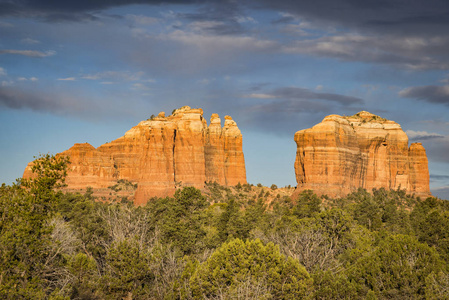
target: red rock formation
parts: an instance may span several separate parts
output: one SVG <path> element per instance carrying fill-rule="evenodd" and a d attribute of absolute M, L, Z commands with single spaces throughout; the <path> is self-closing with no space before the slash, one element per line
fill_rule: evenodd
<path fill-rule="evenodd" d="M 206 181 L 215 181 L 223 185 L 234 185 L 238 183 L 246 183 L 246 173 L 242 145 L 242 136 L 235 122 L 228 115 L 222 129 L 220 119 L 217 114 L 212 115 L 210 127 L 203 117 L 203 111 L 186 106 L 174 111 L 172 115 L 165 117 L 165 113 L 160 113 L 157 117 L 141 122 L 130 130 L 122 137 L 96 148 L 88 144 L 76 144 L 68 150 L 57 155 L 69 156 L 71 162 L 66 180 L 68 190 L 84 189 L 92 186 L 96 195 L 107 196 L 111 191 L 107 188 L 116 184 L 118 180 L 124 179 L 138 186 L 135 193 L 134 202 L 138 205 L 145 204 L 151 197 L 156 196 L 162 197 L 172 195 L 177 187 L 186 186 L 194 186 L 198 188 L 203 188 Z M 25 170 L 23 177 L 27 178 L 31 176 L 31 162 Z"/>
<path fill-rule="evenodd" d="M 242 148 L 242 142 L 241 133 L 237 126 L 236 122 L 232 120 L 231 116 L 225 116 L 225 122 L 222 134 L 224 142 L 225 164 L 225 173 L 226 185 L 232 186 L 242 182 L 240 181 L 241 175 L 241 169 L 245 166 L 243 153 Z"/>
<path fill-rule="evenodd" d="M 221 185 L 226 185 L 225 166 L 225 162 L 226 158 L 224 144 L 223 130 L 221 126 L 221 120 L 217 114 L 212 114 L 210 121 L 210 124 L 207 130 L 205 148 L 206 174 L 206 181 L 215 181 Z"/>
<path fill-rule="evenodd" d="M 312 189 L 318 194 L 326 194 L 330 196 L 344 196 L 360 187 L 369 190 L 376 188 L 396 189 L 400 187 L 409 193 L 424 197 L 430 196 L 428 164 L 424 148 L 420 143 L 415 143 L 408 147 L 408 137 L 398 124 L 367 112 L 363 111 L 351 117 L 343 117 L 336 115 L 331 115 L 324 118 L 322 122 L 309 129 L 298 131 L 295 135 L 295 140 L 297 144 L 297 152 L 295 164 L 295 170 L 297 182 L 297 193 L 305 189 Z"/>

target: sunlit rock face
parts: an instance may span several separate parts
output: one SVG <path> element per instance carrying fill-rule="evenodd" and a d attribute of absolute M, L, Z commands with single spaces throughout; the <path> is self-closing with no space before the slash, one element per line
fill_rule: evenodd
<path fill-rule="evenodd" d="M 408 137 L 398 124 L 393 121 L 387 120 L 365 111 L 350 117 L 344 117 L 337 115 L 331 115 L 324 118 L 322 122 L 310 128 L 296 132 L 294 139 L 297 145 L 297 151 L 295 165 L 295 171 L 297 183 L 297 193 L 305 189 L 312 189 L 318 194 L 324 194 L 334 197 L 343 196 L 356 190 L 360 187 L 370 191 L 374 188 L 403 189 L 408 193 L 423 197 L 430 196 L 428 162 L 424 147 L 419 143 L 408 144 Z"/>
<path fill-rule="evenodd" d="M 69 156 L 71 162 L 68 169 L 68 175 L 66 179 L 67 190 L 82 190 L 92 186 L 95 195 L 100 196 L 107 200 L 111 193 L 109 187 L 113 186 L 120 180 L 125 180 L 138 185 L 136 190 L 129 189 L 127 193 L 122 191 L 121 195 L 133 198 L 135 204 L 140 205 L 144 204 L 152 197 L 156 196 L 161 197 L 173 195 L 176 189 L 185 186 L 192 186 L 202 189 L 207 181 L 216 182 L 222 185 L 233 185 L 246 183 L 246 172 L 242 144 L 242 135 L 235 122 L 231 117 L 226 116 L 223 128 L 218 114 L 213 114 L 209 126 L 204 118 L 202 109 L 195 109 L 185 106 L 176 110 L 168 118 L 162 111 L 158 116 L 141 122 L 136 126 L 126 132 L 124 136 L 96 148 L 87 143 L 83 144 L 77 144 L 58 155 Z M 24 178 L 31 177 L 31 161 L 24 171 Z"/>

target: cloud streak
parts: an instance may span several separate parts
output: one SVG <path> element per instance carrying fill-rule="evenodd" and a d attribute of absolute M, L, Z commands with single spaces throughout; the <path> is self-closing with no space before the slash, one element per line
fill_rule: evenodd
<path fill-rule="evenodd" d="M 444 135 L 443 135 L 436 133 L 430 133 L 425 131 L 421 131 L 407 130 L 406 133 L 408 137 L 409 137 L 411 141 L 422 141 L 435 139 L 439 139 L 444 138 Z"/>
<path fill-rule="evenodd" d="M 141 71 L 137 72 L 123 71 L 102 71 L 104 72 L 100 72 L 92 74 L 86 74 L 82 76 L 83 79 L 92 80 L 100 80 L 107 81 L 105 80 L 127 81 L 137 81 L 142 80 L 145 74 L 145 73 Z"/>
<path fill-rule="evenodd" d="M 434 174 L 430 174 L 430 178 L 434 180 L 439 180 L 437 181 L 444 180 L 449 180 L 449 175 L 442 175 Z"/>
<path fill-rule="evenodd" d="M 431 189 L 432 194 L 443 199 L 449 200 L 449 185 L 445 186 L 438 187 Z"/>
<path fill-rule="evenodd" d="M 70 117 L 75 117 L 83 119 L 94 120 L 116 118 L 126 119 L 131 116 L 134 118 L 140 112 L 147 109 L 146 104 L 134 101 L 131 96 L 129 101 L 123 103 L 120 96 L 103 97 L 99 98 L 86 96 L 71 92 L 74 90 L 56 90 L 48 91 L 37 88 L 29 89 L 15 85 L 11 86 L 0 86 L 0 107 L 17 110 L 30 110 L 38 112 L 48 113 Z"/>
<path fill-rule="evenodd" d="M 355 97 L 331 93 L 316 92 L 308 89 L 296 87 L 281 87 L 267 93 L 254 93 L 243 96 L 247 98 L 266 99 L 277 99 L 300 100 L 325 100 L 335 102 L 343 105 L 360 104 L 364 103 L 362 99 Z"/>
<path fill-rule="evenodd" d="M 208 52 L 212 51 L 221 53 L 221 52 L 237 50 L 254 51 L 272 51 L 278 48 L 278 43 L 275 41 L 264 39 L 259 39 L 249 36 L 228 36 L 206 35 L 192 32 L 177 30 L 166 35 L 162 35 L 158 38 L 165 40 L 169 40 L 179 42 L 183 44 L 197 47 L 204 51 Z"/>
<path fill-rule="evenodd" d="M 55 55 L 56 53 L 56 51 L 50 50 L 45 52 L 33 50 L 23 50 L 5 49 L 1 50 L 0 48 L 0 54 L 9 54 L 26 56 L 31 57 L 41 58 Z"/>
<path fill-rule="evenodd" d="M 88 106 L 86 102 L 81 99 L 77 99 L 65 96 L 57 95 L 59 96 L 53 95 L 26 91 L 13 87 L 0 87 L 0 105 L 13 109 L 30 109 L 36 111 L 59 113 L 84 112 L 88 109 L 87 107 L 92 107 L 92 104 Z"/>

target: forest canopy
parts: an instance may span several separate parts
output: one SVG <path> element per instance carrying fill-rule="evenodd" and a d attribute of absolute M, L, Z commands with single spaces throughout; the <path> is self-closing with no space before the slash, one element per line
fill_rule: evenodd
<path fill-rule="evenodd" d="M 399 190 L 359 190 L 342 198 L 319 197 L 309 190 L 303 191 L 295 201 L 281 193 L 279 188 L 248 184 L 226 187 L 210 182 L 204 192 L 189 186 L 178 190 L 173 197 L 153 198 L 144 206 L 137 207 L 123 197 L 106 203 L 94 198 L 90 189 L 83 193 L 63 193 L 59 189 L 64 182 L 68 159 L 44 154 L 36 162 L 33 179 L 21 180 L 10 186 L 3 184 L 0 189 L 0 298 L 5 299 L 405 299 L 449 299 L 449 206 L 447 201 L 434 198 L 420 199 Z"/>

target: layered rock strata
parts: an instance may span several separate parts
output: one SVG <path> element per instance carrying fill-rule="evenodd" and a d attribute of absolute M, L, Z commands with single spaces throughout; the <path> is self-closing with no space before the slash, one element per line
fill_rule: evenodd
<path fill-rule="evenodd" d="M 221 120 L 217 114 L 213 114 L 209 126 L 204 118 L 202 109 L 194 109 L 186 106 L 176 110 L 168 118 L 162 111 L 158 116 L 141 122 L 130 130 L 122 137 L 96 148 L 87 143 L 77 144 L 58 155 L 70 156 L 70 163 L 66 180 L 68 190 L 84 189 L 91 186 L 98 195 L 108 195 L 108 189 L 120 180 L 125 180 L 138 185 L 134 197 L 135 204 L 140 205 L 145 203 L 152 197 L 156 196 L 161 197 L 172 195 L 177 187 L 188 186 L 203 188 L 206 181 L 210 181 L 229 186 L 246 183 L 246 174 L 244 158 L 242 147 L 242 135 L 235 122 L 229 116 L 225 117 L 224 127 L 221 126 Z M 25 170 L 23 177 L 26 178 L 31 176 L 32 161 Z"/>
<path fill-rule="evenodd" d="M 363 111 L 351 117 L 344 117 L 337 115 L 331 115 L 324 118 L 322 122 L 310 128 L 296 132 L 294 139 L 297 145 L 297 151 L 295 165 L 295 171 L 297 183 L 297 193 L 305 189 L 312 189 L 318 194 L 326 194 L 333 197 L 343 196 L 360 188 L 364 188 L 370 191 L 374 188 L 403 189 L 408 193 L 423 197 L 430 196 L 428 162 L 424 147 L 419 143 L 414 143 L 408 146 L 408 137 L 397 122 L 384 119 L 368 112 Z"/>

